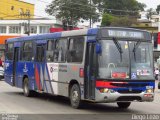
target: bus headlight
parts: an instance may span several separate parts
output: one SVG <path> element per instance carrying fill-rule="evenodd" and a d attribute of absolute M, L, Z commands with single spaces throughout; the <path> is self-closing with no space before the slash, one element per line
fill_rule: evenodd
<path fill-rule="evenodd" d="M 104 91 L 102 92 L 107 93 L 109 92 L 109 89 L 108 88 L 104 88 Z"/>
<path fill-rule="evenodd" d="M 147 89 L 146 92 L 147 93 L 153 93 L 154 92 L 153 89 L 149 88 L 151 89 Z"/>
<path fill-rule="evenodd" d="M 102 88 L 98 90 L 102 93 L 114 93 L 115 91 L 111 89 L 106 88 Z"/>

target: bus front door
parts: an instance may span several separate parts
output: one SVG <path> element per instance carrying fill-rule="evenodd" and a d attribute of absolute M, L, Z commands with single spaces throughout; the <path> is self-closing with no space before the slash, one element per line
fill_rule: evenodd
<path fill-rule="evenodd" d="M 16 84 L 16 72 L 18 68 L 17 65 L 17 63 L 19 59 L 19 47 L 15 47 L 14 49 L 14 53 L 13 66 L 13 77 L 12 81 L 13 79 L 12 83 L 14 83 L 11 85 L 15 86 Z"/>
<path fill-rule="evenodd" d="M 85 99 L 94 100 L 95 98 L 95 66 L 96 68 L 95 63 L 95 54 L 96 56 L 95 51 L 95 43 L 88 43 L 87 46 L 87 51 L 86 56 L 85 67 L 86 65 L 85 70 L 85 89 L 84 87 L 85 91 Z"/>

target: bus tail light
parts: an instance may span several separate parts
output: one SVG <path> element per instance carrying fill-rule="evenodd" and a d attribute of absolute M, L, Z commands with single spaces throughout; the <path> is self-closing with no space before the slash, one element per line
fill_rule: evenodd
<path fill-rule="evenodd" d="M 84 77 L 84 69 L 82 68 L 80 68 L 79 72 L 79 76 L 82 77 Z"/>

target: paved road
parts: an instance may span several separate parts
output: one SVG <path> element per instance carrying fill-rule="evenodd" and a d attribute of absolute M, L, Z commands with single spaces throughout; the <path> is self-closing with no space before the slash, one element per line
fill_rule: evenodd
<path fill-rule="evenodd" d="M 36 94 L 36 97 L 32 97 L 28 98 L 29 97 L 24 97 L 21 89 L 15 88 L 10 86 L 3 81 L 0 81 L 0 111 L 3 115 L 10 114 L 20 114 L 19 118 L 28 120 L 33 119 L 42 120 L 52 118 L 56 118 L 55 120 L 61 119 L 64 118 L 69 120 L 75 118 L 85 119 L 87 120 L 91 119 L 91 115 L 92 116 L 92 120 L 99 118 L 98 120 L 107 118 L 109 120 L 109 119 L 118 118 L 119 120 L 123 120 L 134 119 L 133 117 L 135 117 L 132 115 L 143 114 L 160 114 L 160 90 L 156 89 L 155 94 L 156 92 L 155 99 L 153 102 L 149 102 L 137 103 L 137 102 L 130 104 L 132 105 L 128 108 L 130 109 L 124 110 L 118 109 L 117 105 L 113 103 L 105 104 L 96 104 L 88 103 L 90 104 L 85 104 L 83 108 L 79 110 L 71 108 L 68 99 L 63 97 L 58 97 L 52 96 L 45 94 Z M 35 114 L 33 115 L 27 115 L 29 114 Z M 159 118 L 160 120 L 160 115 Z"/>

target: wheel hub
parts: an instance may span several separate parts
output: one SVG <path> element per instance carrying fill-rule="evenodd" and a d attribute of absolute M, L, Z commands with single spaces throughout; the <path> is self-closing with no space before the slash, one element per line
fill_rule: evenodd
<path fill-rule="evenodd" d="M 72 99 L 75 103 L 78 99 L 78 92 L 76 91 L 74 91 L 72 95 Z"/>

